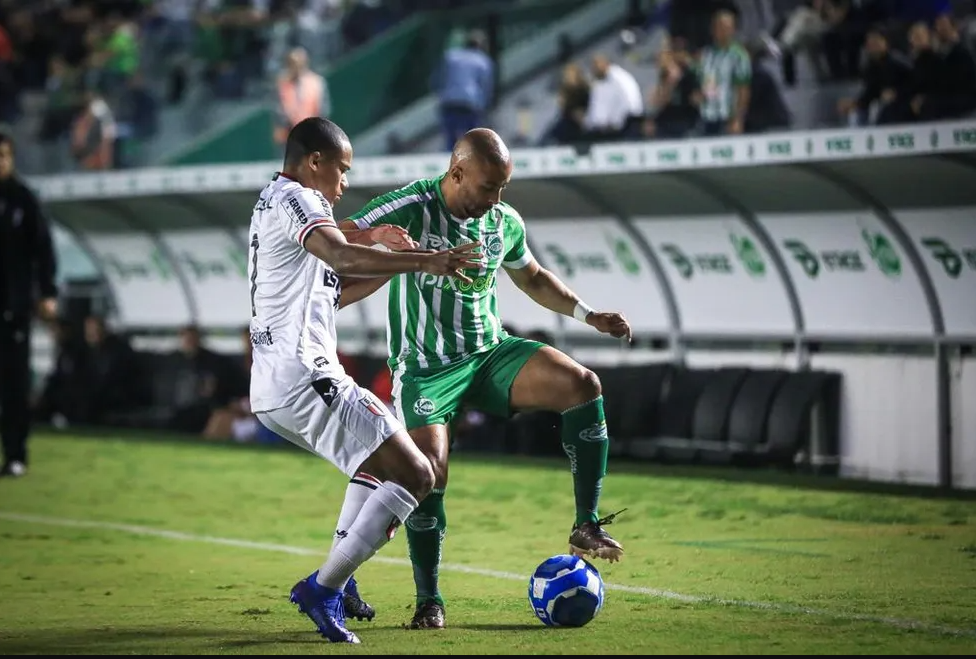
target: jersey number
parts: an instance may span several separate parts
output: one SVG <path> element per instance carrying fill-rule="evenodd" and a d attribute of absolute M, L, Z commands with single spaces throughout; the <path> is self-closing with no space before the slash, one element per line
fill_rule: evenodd
<path fill-rule="evenodd" d="M 250 246 L 253 250 L 251 260 L 252 270 L 250 278 L 251 284 L 250 295 L 252 318 L 256 316 L 255 298 L 257 287 L 256 281 L 257 275 L 257 268 L 259 241 L 257 233 L 253 233 Z"/>

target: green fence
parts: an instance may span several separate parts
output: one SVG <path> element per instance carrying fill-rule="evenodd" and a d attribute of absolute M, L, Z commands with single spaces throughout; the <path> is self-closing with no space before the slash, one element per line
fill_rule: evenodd
<path fill-rule="evenodd" d="M 377 38 L 369 44 L 339 61 L 327 76 L 333 108 L 330 116 L 353 138 L 430 93 L 430 79 L 447 47 L 454 44 L 466 30 L 476 28 L 496 32 L 498 49 L 502 51 L 532 36 L 566 15 L 599 0 L 530 0 L 521 2 L 500 2 L 470 9 L 421 13 L 406 20 Z M 270 160 L 280 156 L 271 138 L 273 111 L 269 109 L 190 150 L 168 164 L 172 165 Z"/>

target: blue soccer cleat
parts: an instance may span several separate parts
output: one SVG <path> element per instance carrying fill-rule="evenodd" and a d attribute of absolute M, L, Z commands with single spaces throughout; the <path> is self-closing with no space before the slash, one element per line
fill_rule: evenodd
<path fill-rule="evenodd" d="M 371 621 L 375 615 L 375 610 L 367 603 L 361 599 L 355 578 L 351 576 L 344 590 L 343 605 L 345 613 L 347 617 L 362 621 Z"/>
<path fill-rule="evenodd" d="M 320 586 L 316 583 L 317 570 L 307 578 L 297 583 L 291 590 L 290 601 L 298 606 L 298 610 L 312 620 L 321 635 L 331 642 L 359 644 L 360 640 L 355 634 L 345 628 L 345 616 L 343 608 L 343 592 L 331 588 Z"/>

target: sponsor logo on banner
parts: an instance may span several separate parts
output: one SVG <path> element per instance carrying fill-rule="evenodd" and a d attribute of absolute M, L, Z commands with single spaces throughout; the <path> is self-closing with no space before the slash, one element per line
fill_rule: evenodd
<path fill-rule="evenodd" d="M 128 282 L 134 280 L 156 280 L 169 281 L 175 276 L 171 264 L 158 248 L 153 248 L 149 254 L 147 259 L 141 260 L 128 255 L 114 254 L 102 254 L 101 260 L 108 276 L 113 276 L 121 282 Z"/>
<path fill-rule="evenodd" d="M 785 239 L 783 245 L 811 279 L 816 279 L 824 271 L 857 273 L 866 271 L 866 261 L 859 248 L 843 249 L 830 249 L 815 251 L 804 242 L 797 239 Z M 886 276 L 892 278 L 900 278 L 902 271 L 901 260 L 889 238 L 880 232 L 862 229 L 862 237 L 867 247 L 870 260 L 874 261 L 880 271 Z"/>
<path fill-rule="evenodd" d="M 612 271 L 612 265 L 606 254 L 601 251 L 583 252 L 571 252 L 562 246 L 554 243 L 547 243 L 544 247 L 546 252 L 568 279 L 587 272 L 608 273 Z M 633 252 L 629 241 L 608 233 L 604 236 L 610 250 L 611 256 L 616 262 L 622 272 L 631 276 L 639 275 L 641 271 L 640 262 Z"/>
<path fill-rule="evenodd" d="M 940 264 L 946 275 L 952 279 L 958 279 L 966 269 L 976 272 L 976 247 L 963 247 L 955 248 L 942 238 L 935 237 L 922 238 L 921 242 L 929 251 L 932 257 Z"/>
<path fill-rule="evenodd" d="M 746 273 L 753 277 L 763 277 L 766 272 L 766 265 L 763 256 L 751 238 L 734 233 L 728 233 L 733 250 L 732 254 L 721 252 L 690 252 L 673 243 L 660 244 L 660 250 L 666 254 L 680 277 L 687 280 L 692 278 L 696 271 L 704 275 L 710 274 L 729 275 L 734 273 L 734 260 L 738 261 Z"/>
<path fill-rule="evenodd" d="M 204 256 L 199 253 L 195 254 L 185 250 L 178 254 L 178 258 L 185 271 L 196 279 L 201 281 L 211 278 L 234 278 L 247 279 L 247 255 L 246 251 L 236 246 L 229 246 L 222 254 L 218 253 L 211 256 Z"/>

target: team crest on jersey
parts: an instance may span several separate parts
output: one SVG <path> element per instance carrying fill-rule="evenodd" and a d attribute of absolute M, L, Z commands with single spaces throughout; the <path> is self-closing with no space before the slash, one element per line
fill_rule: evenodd
<path fill-rule="evenodd" d="M 497 259 L 501 257 L 504 250 L 504 246 L 503 241 L 499 235 L 495 233 L 487 234 L 483 237 L 483 246 L 485 255 L 490 259 Z"/>
<path fill-rule="evenodd" d="M 416 415 L 424 417 L 429 416 L 434 412 L 435 408 L 434 402 L 427 398 L 423 397 L 416 400 L 413 406 L 413 410 Z"/>
<path fill-rule="evenodd" d="M 377 417 L 385 415 L 378 403 L 369 396 L 364 396 L 359 402 L 368 411 Z"/>

